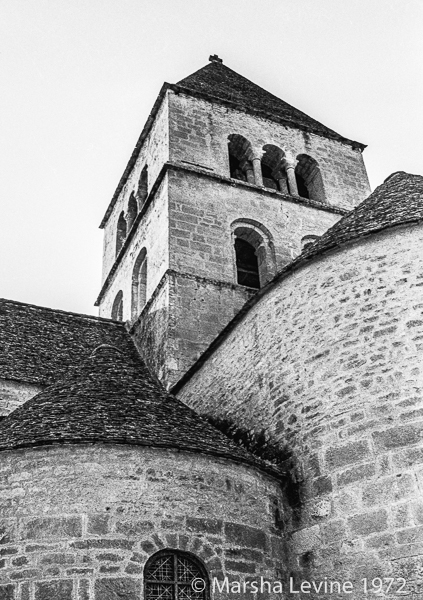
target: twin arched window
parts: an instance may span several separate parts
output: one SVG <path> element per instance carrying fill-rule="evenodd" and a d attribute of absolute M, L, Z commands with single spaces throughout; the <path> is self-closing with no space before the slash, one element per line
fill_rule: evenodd
<path fill-rule="evenodd" d="M 116 247 L 115 256 L 117 257 L 122 248 L 128 234 L 132 227 L 139 212 L 147 199 L 148 193 L 148 169 L 146 165 L 142 171 L 140 177 L 136 194 L 131 192 L 128 202 L 127 213 L 125 217 L 125 211 L 122 211 L 118 219 L 116 235 Z"/>
<path fill-rule="evenodd" d="M 205 569 L 197 558 L 188 553 L 171 550 L 163 550 L 152 556 L 147 563 L 144 570 L 144 585 L 145 589 L 144 600 L 206 600 L 208 596 L 209 586 L 209 580 Z M 203 580 L 205 585 L 204 590 L 199 591 L 195 591 L 192 584 L 195 579 Z M 201 589 L 201 585 L 196 589 Z"/>
<path fill-rule="evenodd" d="M 299 154 L 294 162 L 292 155 L 289 160 L 286 152 L 273 144 L 265 144 L 260 151 L 254 153 L 251 143 L 240 134 L 230 134 L 228 138 L 229 168 L 231 178 L 254 184 L 278 191 L 282 193 L 325 202 L 326 198 L 323 181 L 319 166 L 316 160 L 305 154 Z"/>

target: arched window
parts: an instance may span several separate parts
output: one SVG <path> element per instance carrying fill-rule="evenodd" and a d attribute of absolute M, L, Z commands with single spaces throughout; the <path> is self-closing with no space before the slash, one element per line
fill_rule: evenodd
<path fill-rule="evenodd" d="M 261 164 L 263 183 L 264 187 L 271 189 L 278 190 L 284 193 L 288 193 L 287 180 L 285 170 L 282 165 L 282 161 L 285 155 L 284 151 L 275 145 L 269 144 L 263 146 L 264 153 L 262 157 Z"/>
<path fill-rule="evenodd" d="M 237 280 L 238 284 L 254 288 L 260 288 L 260 281 L 258 264 L 258 260 L 254 246 L 241 238 L 236 237 L 235 240 L 235 252 L 236 258 Z"/>
<path fill-rule="evenodd" d="M 137 216 L 138 210 L 138 206 L 135 197 L 134 193 L 132 192 L 129 199 L 128 203 L 127 220 L 127 230 L 130 231 Z"/>
<path fill-rule="evenodd" d="M 138 255 L 134 265 L 132 277 L 132 292 L 131 313 L 132 319 L 137 318 L 141 312 L 146 302 L 147 282 L 147 255 L 146 250 L 144 247 Z"/>
<path fill-rule="evenodd" d="M 232 134 L 228 136 L 228 148 L 229 160 L 230 178 L 237 179 L 243 181 L 247 181 L 250 183 L 255 183 L 253 168 L 251 160 L 250 161 L 252 151 L 250 142 L 240 134 Z"/>
<path fill-rule="evenodd" d="M 299 196 L 306 198 L 313 199 L 322 202 L 326 202 L 326 197 L 321 173 L 317 161 L 306 154 L 301 154 L 297 156 L 298 163 L 295 169 L 295 174 Z"/>
<path fill-rule="evenodd" d="M 116 256 L 118 255 L 123 245 L 126 238 L 127 232 L 127 225 L 125 217 L 123 210 L 119 217 L 117 226 L 116 239 Z"/>
<path fill-rule="evenodd" d="M 207 573 L 204 567 L 196 557 L 189 553 L 181 552 L 173 550 L 163 550 L 152 556 L 147 562 L 144 569 L 144 600 L 206 600 L 209 593 L 209 581 Z M 205 581 L 205 589 L 200 591 L 194 591 L 192 583 L 196 578 Z"/>
<path fill-rule="evenodd" d="M 122 321 L 123 319 L 123 294 L 121 290 L 117 293 L 117 294 L 113 303 L 111 315 L 112 320 Z"/>
<path fill-rule="evenodd" d="M 231 226 L 233 234 L 235 259 L 236 279 L 238 284 L 243 285 L 257 289 L 264 285 L 274 275 L 276 263 L 274 247 L 271 234 L 266 228 L 259 223 L 250 219 L 236 220 Z"/>
<path fill-rule="evenodd" d="M 140 211 L 147 198 L 148 194 L 148 169 L 147 165 L 142 169 L 138 185 L 137 194 L 138 204 Z"/>

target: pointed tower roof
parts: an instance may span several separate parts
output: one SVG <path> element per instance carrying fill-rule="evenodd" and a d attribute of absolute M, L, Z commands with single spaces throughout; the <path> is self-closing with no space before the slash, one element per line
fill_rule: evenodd
<path fill-rule="evenodd" d="M 281 121 L 289 125 L 327 137 L 338 139 L 355 145 L 364 148 L 362 144 L 348 140 L 309 116 L 227 67 L 217 56 L 210 57 L 210 63 L 177 83 L 177 86 L 195 92 L 206 95 L 217 100 L 228 102 L 248 112 L 258 113 L 272 120 Z"/>
<path fill-rule="evenodd" d="M 163 448 L 170 448 L 217 456 L 249 464 L 274 473 L 274 470 L 233 442 L 191 409 L 168 393 L 153 379 L 144 363 L 135 356 L 129 357 L 112 346 L 102 345 L 67 378 L 51 386 L 31 399 L 5 418 L 0 425 L 0 450 L 6 450 L 60 444 L 99 443 L 127 444 Z"/>
<path fill-rule="evenodd" d="M 179 93 L 183 93 L 233 107 L 248 113 L 279 123 L 342 142 L 363 151 L 366 145 L 344 137 L 285 102 L 224 65 L 222 61 L 216 55 L 209 58 L 211 62 L 202 68 L 175 84 L 164 83 L 147 120 L 109 205 L 100 224 L 100 229 L 105 226 L 110 216 L 114 206 L 135 164 L 141 149 L 152 127 L 163 100 L 169 90 Z"/>

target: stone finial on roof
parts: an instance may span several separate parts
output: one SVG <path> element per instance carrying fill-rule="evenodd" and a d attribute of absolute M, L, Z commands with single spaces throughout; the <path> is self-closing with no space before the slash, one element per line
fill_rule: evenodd
<path fill-rule="evenodd" d="M 223 60 L 216 54 L 209 56 L 209 61 L 212 62 L 216 62 L 223 63 Z"/>

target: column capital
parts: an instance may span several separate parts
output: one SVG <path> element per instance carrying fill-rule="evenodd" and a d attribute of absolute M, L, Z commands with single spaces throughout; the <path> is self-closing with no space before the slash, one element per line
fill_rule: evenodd
<path fill-rule="evenodd" d="M 298 162 L 296 158 L 294 158 L 294 157 L 290 151 L 286 151 L 285 156 L 282 160 L 282 163 L 285 169 L 295 169 L 296 166 Z"/>
<path fill-rule="evenodd" d="M 258 160 L 262 161 L 261 160 L 264 153 L 265 152 L 261 149 L 256 149 L 250 148 L 247 154 L 247 159 L 251 161 Z"/>

